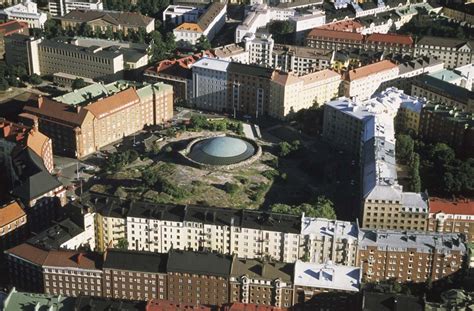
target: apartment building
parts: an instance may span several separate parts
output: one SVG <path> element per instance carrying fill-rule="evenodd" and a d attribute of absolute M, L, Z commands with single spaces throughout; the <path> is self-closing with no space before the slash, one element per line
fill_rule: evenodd
<path fill-rule="evenodd" d="M 301 46 L 283 45 L 277 44 L 273 46 L 272 59 L 272 64 L 273 68 L 287 72 L 291 72 L 297 75 L 303 75 L 320 70 L 329 69 L 335 52 Z"/>
<path fill-rule="evenodd" d="M 8 279 L 11 285 L 20 290 L 38 293 L 44 293 L 45 287 L 42 265 L 50 252 L 27 243 L 23 243 L 5 251 L 4 252 L 8 267 Z"/>
<path fill-rule="evenodd" d="M 228 110 L 227 103 L 227 69 L 230 63 L 227 61 L 208 58 L 203 58 L 193 64 L 192 69 L 193 92 L 192 101 L 191 101 L 194 106 L 200 109 L 222 112 Z"/>
<path fill-rule="evenodd" d="M 205 12 L 198 18 L 197 22 L 184 22 L 173 30 L 173 33 L 176 39 L 177 44 L 183 47 L 190 47 L 197 44 L 202 36 L 206 37 L 210 42 L 224 25 L 226 19 L 227 5 L 224 3 L 216 2 L 212 2 Z"/>
<path fill-rule="evenodd" d="M 167 299 L 167 264 L 168 254 L 164 254 L 145 252 L 132 252 L 115 249 L 108 249 L 104 255 L 103 274 L 103 281 L 104 289 L 101 296 L 109 298 L 119 299 L 136 300 Z"/>
<path fill-rule="evenodd" d="M 474 241 L 474 202 L 470 199 L 462 199 L 462 198 L 451 200 L 433 197 L 431 197 L 429 203 L 429 214 L 427 231 L 431 232 L 446 233 L 456 233 L 463 234 L 467 242 L 471 242 Z"/>
<path fill-rule="evenodd" d="M 94 84 L 53 99 L 40 97 L 35 105 L 25 106 L 24 111 L 39 118 L 39 129 L 52 138 L 54 150 L 59 153 L 80 158 L 95 152 L 102 147 L 140 130 L 146 125 L 162 124 L 172 118 L 173 104 L 173 94 L 172 87 L 163 83 L 149 84 L 130 83 L 126 81 L 121 81 L 105 85 L 101 84 Z"/>
<path fill-rule="evenodd" d="M 163 82 L 172 86 L 173 87 L 174 99 L 179 102 L 184 103 L 192 98 L 192 74 L 191 65 L 203 57 L 214 58 L 214 53 L 207 51 L 206 51 L 174 60 L 164 60 L 153 66 L 145 70 L 144 74 L 145 80 L 152 83 Z"/>
<path fill-rule="evenodd" d="M 378 230 L 361 229 L 360 234 L 358 258 L 358 264 L 362 269 L 362 280 L 366 282 L 376 282 L 390 279 L 394 279 L 398 282 L 409 282 L 420 283 L 425 282 L 429 279 L 436 281 L 459 271 L 462 267 L 463 259 L 467 251 L 461 235 L 447 233 L 441 234 L 410 231 Z"/>
<path fill-rule="evenodd" d="M 401 131 L 401 132 L 410 133 L 417 135 L 419 131 L 420 124 L 421 112 L 426 103 L 425 99 L 405 95 L 405 100 L 401 103 L 396 116 L 395 120 L 395 124 L 396 132 Z"/>
<path fill-rule="evenodd" d="M 340 265 L 330 263 L 316 264 L 297 261 L 294 268 L 294 304 L 300 303 L 317 310 L 329 309 L 334 310 L 347 310 L 353 308 L 356 301 L 356 296 L 360 289 L 361 283 L 361 270 L 359 267 Z"/>
<path fill-rule="evenodd" d="M 344 74 L 342 89 L 343 95 L 350 98 L 354 98 L 358 100 L 364 100 L 368 99 L 378 90 L 382 83 L 398 78 L 399 71 L 397 65 L 388 60 L 384 60 L 379 62 L 367 65 L 362 67 L 349 70 Z"/>
<path fill-rule="evenodd" d="M 267 33 L 258 33 L 246 36 L 243 40 L 245 47 L 249 54 L 249 63 L 259 65 L 265 67 L 272 67 L 272 54 L 274 45 L 274 41 L 271 34 Z"/>
<path fill-rule="evenodd" d="M 415 78 L 413 81 L 411 93 L 415 96 L 424 97 L 430 101 L 457 108 L 457 109 L 468 112 L 474 112 L 474 92 L 470 91 L 467 89 L 436 78 L 428 75 L 422 75 Z"/>
<path fill-rule="evenodd" d="M 44 291 L 46 294 L 72 296 L 76 297 L 81 294 L 91 296 L 102 296 L 103 283 L 103 273 L 102 269 L 103 259 L 99 254 L 88 254 L 76 251 L 62 250 L 50 250 L 42 264 L 42 268 L 44 280 Z"/>
<path fill-rule="evenodd" d="M 396 89 L 391 88 L 364 102 L 354 102 L 344 98 L 327 103 L 325 107 L 325 114 L 323 126 L 323 138 L 338 149 L 346 151 L 359 160 L 361 169 L 363 207 L 361 215 L 363 226 L 369 228 L 383 228 L 407 230 L 425 230 L 427 221 L 428 211 L 427 196 L 423 193 L 404 192 L 398 182 L 395 159 L 395 131 L 394 119 L 403 102 L 407 102 L 411 99 Z"/>
<path fill-rule="evenodd" d="M 286 263 L 260 261 L 253 259 L 245 259 L 234 257 L 232 263 L 229 282 L 230 302 L 238 302 L 280 307 L 291 307 L 293 298 L 293 288 L 292 280 L 294 265 Z"/>
<path fill-rule="evenodd" d="M 103 10 L 103 0 L 48 0 L 48 9 L 51 16 L 64 16 L 72 11 L 79 10 L 94 10 L 99 11 Z"/>
<path fill-rule="evenodd" d="M 80 9 L 82 10 L 73 10 L 63 16 L 57 18 L 60 22 L 61 28 L 65 30 L 71 28 L 75 29 L 84 23 L 90 26 L 94 32 L 102 33 L 109 29 L 113 32 L 122 32 L 125 36 L 130 31 L 136 32 L 143 28 L 147 34 L 155 30 L 155 19 L 148 17 L 136 12 L 124 12 L 100 10 Z"/>
<path fill-rule="evenodd" d="M 458 154 L 469 157 L 474 155 L 474 126 L 473 113 L 465 112 L 458 108 L 442 104 L 430 103 L 423 107 L 421 113 L 419 131 L 419 135 L 425 142 L 442 142 L 447 144 L 453 148 Z M 442 127 L 443 131 L 438 130 Z"/>
<path fill-rule="evenodd" d="M 474 62 L 474 42 L 472 41 L 452 38 L 448 38 L 425 36 L 420 39 L 415 45 L 414 52 L 415 57 L 424 55 L 438 58 L 444 62 L 447 68 L 454 68 L 470 64 Z"/>
<path fill-rule="evenodd" d="M 355 32 L 350 32 L 342 30 L 334 30 L 320 27 L 312 30 L 306 37 L 306 46 L 315 48 L 328 50 L 332 51 L 336 50 L 356 48 L 377 51 L 381 51 L 393 53 L 411 54 L 413 47 L 413 41 L 411 37 L 403 35 L 374 33 L 373 34 L 365 35 Z"/>
<path fill-rule="evenodd" d="M 340 75 L 332 70 L 327 69 L 300 76 L 299 77 L 290 73 L 276 72 L 272 76 L 270 88 L 270 105 L 268 109 L 268 114 L 273 117 L 281 119 L 285 118 L 288 114 L 317 105 L 321 105 L 338 96 L 340 86 L 341 82 Z"/>
<path fill-rule="evenodd" d="M 0 59 L 4 59 L 5 49 L 5 37 L 7 37 L 14 34 L 21 34 L 28 35 L 29 31 L 28 28 L 28 24 L 24 22 L 19 22 L 15 20 L 11 21 L 10 21 L 0 24 Z"/>
<path fill-rule="evenodd" d="M 10 201 L 0 205 L 0 250 L 4 250 L 20 243 L 26 237 L 27 231 L 27 216 L 23 209 L 17 201 Z"/>
<path fill-rule="evenodd" d="M 5 20 L 14 20 L 27 23 L 29 28 L 43 28 L 44 24 L 47 19 L 47 14 L 39 11 L 36 3 L 30 0 L 24 0 L 19 3 L 9 7 L 0 10 L 0 17 Z"/>
<path fill-rule="evenodd" d="M 168 256 L 167 268 L 168 276 L 168 300 L 188 304 L 198 304 L 221 305 L 229 301 L 229 280 L 232 264 L 232 256 L 215 253 L 180 251 L 171 251 Z"/>
<path fill-rule="evenodd" d="M 352 266 L 356 264 L 359 228 L 357 223 L 319 218 L 302 217 L 302 225 L 300 247 L 301 258 L 305 261 L 323 265 L 328 260 L 337 265 Z"/>
<path fill-rule="evenodd" d="M 273 69 L 252 65 L 247 65 L 236 63 L 230 63 L 227 68 L 228 80 L 228 97 L 227 102 L 231 109 L 237 113 L 251 115 L 257 118 L 262 115 L 267 114 L 270 106 L 270 83 L 273 73 Z"/>
<path fill-rule="evenodd" d="M 223 60 L 231 62 L 236 62 L 245 64 L 249 64 L 250 60 L 249 59 L 249 51 L 246 50 L 244 46 L 238 44 L 232 43 L 234 44 L 230 44 L 214 48 L 211 51 L 217 59 Z"/>

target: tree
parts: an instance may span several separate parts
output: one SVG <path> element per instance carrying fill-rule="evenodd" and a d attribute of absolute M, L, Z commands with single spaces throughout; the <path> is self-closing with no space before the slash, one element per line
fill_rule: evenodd
<path fill-rule="evenodd" d="M 227 193 L 232 194 L 234 194 L 238 192 L 240 188 L 239 185 L 233 183 L 227 182 L 224 185 L 224 189 Z"/>
<path fill-rule="evenodd" d="M 397 158 L 401 160 L 400 161 L 405 163 L 408 162 L 413 153 L 414 149 L 414 140 L 408 135 L 401 134 L 396 136 L 396 152 Z"/>
<path fill-rule="evenodd" d="M 315 203 L 313 204 L 314 208 L 313 210 L 308 211 L 308 216 L 315 217 L 331 219 L 336 219 L 336 211 L 335 213 L 333 202 L 323 196 L 318 196 Z"/>
<path fill-rule="evenodd" d="M 9 89 L 9 85 L 6 79 L 2 77 L 0 77 L 0 91 L 5 91 Z"/>
<path fill-rule="evenodd" d="M 208 119 L 201 115 L 192 115 L 190 119 L 191 124 L 193 128 L 198 129 L 200 129 L 207 128 L 209 125 Z"/>
<path fill-rule="evenodd" d="M 128 240 L 127 242 L 126 238 L 120 238 L 117 242 L 117 248 L 120 249 L 127 250 L 128 248 Z"/>
<path fill-rule="evenodd" d="M 295 30 L 294 24 L 289 21 L 273 21 L 269 26 L 269 31 L 272 35 L 275 41 L 275 42 L 282 43 L 291 43 L 292 40 L 290 34 L 292 34 Z"/>
<path fill-rule="evenodd" d="M 211 45 L 206 36 L 203 35 L 199 38 L 198 39 L 196 44 L 196 48 L 199 50 L 207 50 L 211 49 Z"/>
<path fill-rule="evenodd" d="M 159 176 L 156 171 L 150 170 L 146 170 L 142 172 L 142 179 L 148 187 L 154 187 L 157 182 L 159 178 Z"/>
<path fill-rule="evenodd" d="M 288 142 L 284 141 L 282 142 L 280 142 L 278 146 L 279 149 L 278 154 L 281 157 L 287 157 L 291 152 L 292 151 L 292 147 Z"/>
<path fill-rule="evenodd" d="M 76 78 L 72 83 L 72 88 L 73 90 L 80 89 L 86 86 L 86 85 L 85 81 L 81 78 Z"/>
<path fill-rule="evenodd" d="M 42 81 L 41 77 L 36 74 L 32 74 L 29 78 L 29 82 L 34 85 L 38 85 L 42 83 Z"/>

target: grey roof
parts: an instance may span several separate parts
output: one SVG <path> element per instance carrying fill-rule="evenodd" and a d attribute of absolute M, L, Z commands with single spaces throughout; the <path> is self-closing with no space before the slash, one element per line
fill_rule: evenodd
<path fill-rule="evenodd" d="M 415 59 L 411 59 L 406 61 L 402 61 L 399 65 L 399 73 L 400 75 L 423 68 L 443 63 L 443 61 L 433 57 L 421 56 Z"/>
<path fill-rule="evenodd" d="M 263 262 L 259 260 L 254 259 L 250 259 L 240 258 L 235 257 L 232 264 L 231 275 L 237 277 L 243 276 L 245 275 L 252 279 L 267 280 L 272 280 L 279 279 L 285 282 L 291 282 L 294 271 L 294 264 L 290 263 L 272 262 Z"/>
<path fill-rule="evenodd" d="M 197 142 L 192 146 L 191 151 L 188 156 L 193 160 L 197 162 L 212 165 L 227 165 L 237 163 L 245 160 L 252 156 L 255 152 L 255 149 L 253 145 L 246 141 L 238 138 L 223 136 L 221 137 L 214 137 L 205 139 Z"/>
<path fill-rule="evenodd" d="M 167 268 L 167 272 L 173 272 L 193 274 L 204 275 L 212 275 L 227 278 L 230 276 L 232 261 L 232 256 L 215 253 L 203 252 L 182 251 L 178 250 L 170 250 L 168 259 Z"/>
<path fill-rule="evenodd" d="M 309 47 L 290 45 L 275 44 L 273 50 L 273 54 L 281 55 L 286 54 L 290 54 L 296 57 L 306 58 L 310 58 L 320 60 L 322 59 L 329 60 L 332 58 L 332 52 L 324 49 L 318 49 Z"/>
<path fill-rule="evenodd" d="M 28 202 L 33 199 L 37 198 L 63 185 L 57 179 L 51 175 L 44 166 L 43 161 L 39 156 L 30 149 L 28 147 L 25 151 L 27 156 L 24 160 L 23 164 L 26 168 L 25 173 L 20 179 L 21 179 L 18 185 L 12 189 L 11 194 L 22 199 L 24 202 Z"/>
<path fill-rule="evenodd" d="M 406 231 L 367 229 L 361 229 L 359 235 L 359 249 L 367 249 L 367 247 L 376 247 L 380 250 L 397 251 L 405 251 L 410 248 L 416 249 L 417 252 L 426 253 L 432 252 L 435 250 L 439 253 L 446 253 L 450 251 L 459 251 L 463 254 L 466 253 L 466 248 L 462 234 L 448 233 L 416 232 L 417 231 Z"/>
<path fill-rule="evenodd" d="M 474 48 L 474 41 L 470 40 L 466 40 L 451 38 L 439 37 L 427 36 L 423 36 L 416 44 L 416 46 L 422 45 L 435 46 L 441 46 L 454 48 L 458 48 L 467 44 L 472 48 Z"/>
<path fill-rule="evenodd" d="M 55 224 L 49 228 L 31 238 L 26 242 L 43 248 L 48 250 L 53 249 L 59 249 L 62 244 L 81 233 L 85 230 L 70 219 L 68 218 Z"/>
<path fill-rule="evenodd" d="M 209 6 L 204 14 L 200 16 L 197 23 L 200 28 L 204 31 L 213 22 L 216 17 L 221 11 L 225 9 L 226 5 L 225 3 L 216 2 L 212 2 L 210 6 Z"/>
<path fill-rule="evenodd" d="M 91 55 L 95 56 L 109 59 L 113 59 L 123 54 L 118 50 L 112 51 L 114 50 L 105 50 L 98 46 L 92 46 L 86 47 L 74 45 L 69 43 L 58 40 L 53 40 L 43 39 L 39 45 L 41 47 L 46 47 L 58 49 Z"/>
<path fill-rule="evenodd" d="M 110 249 L 106 251 L 104 263 L 103 265 L 104 269 L 112 269 L 158 273 L 166 273 L 166 267 L 168 256 L 166 253 L 159 253 L 136 251 L 114 249 Z"/>
<path fill-rule="evenodd" d="M 463 103 L 467 105 L 469 100 L 474 100 L 474 92 L 470 91 L 467 89 L 436 78 L 428 75 L 420 75 L 415 78 L 413 82 L 416 86 L 426 89 L 430 91 L 441 95 L 445 97 L 449 97 L 455 100 Z"/>

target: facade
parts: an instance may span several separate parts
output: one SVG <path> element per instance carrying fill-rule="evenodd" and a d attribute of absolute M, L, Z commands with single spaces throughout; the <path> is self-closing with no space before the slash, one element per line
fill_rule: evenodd
<path fill-rule="evenodd" d="M 420 39 L 415 45 L 414 54 L 415 57 L 424 55 L 438 58 L 444 62 L 447 68 L 454 68 L 474 63 L 474 43 L 471 41 L 467 41 L 458 39 L 450 38 L 433 37 L 425 36 Z"/>
<path fill-rule="evenodd" d="M 425 282 L 429 279 L 435 281 L 457 272 L 462 268 L 463 258 L 467 253 L 462 237 L 458 234 L 450 234 L 426 233 L 411 231 L 377 230 L 361 229 L 360 234 L 358 258 L 358 264 L 363 270 L 362 280 L 366 282 L 376 282 L 390 279 L 394 279 L 398 282 L 411 282 L 420 283 Z"/>
<path fill-rule="evenodd" d="M 273 68 L 287 72 L 291 72 L 297 75 L 304 75 L 316 71 L 327 69 L 331 66 L 331 63 L 334 56 L 333 51 L 329 52 L 325 50 L 310 48 L 301 46 L 281 45 L 278 44 L 274 46 L 272 54 L 272 64 Z"/>
<path fill-rule="evenodd" d="M 208 38 L 209 43 L 225 24 L 227 6 L 225 3 L 213 2 L 202 15 L 198 18 L 197 22 L 184 22 L 173 30 L 173 33 L 176 39 L 177 44 L 181 46 L 193 46 L 197 44 L 200 37 L 203 36 Z"/>
<path fill-rule="evenodd" d="M 12 201 L 0 205 L 0 250 L 4 250 L 20 243 L 26 236 L 27 215 L 26 214 L 18 202 Z"/>
<path fill-rule="evenodd" d="M 227 68 L 228 80 L 228 84 L 227 88 L 228 92 L 228 96 L 227 103 L 231 110 L 233 112 L 255 116 L 257 118 L 262 115 L 267 114 L 270 106 L 270 81 L 273 74 L 273 69 L 252 65 L 247 65 L 236 63 L 230 63 Z"/>
<path fill-rule="evenodd" d="M 238 302 L 279 307 L 289 307 L 292 305 L 293 293 L 292 278 L 294 269 L 293 264 L 282 263 L 264 262 L 252 259 L 244 259 L 233 257 L 229 283 L 230 302 Z"/>
<path fill-rule="evenodd" d="M 377 51 L 382 51 L 388 53 L 394 53 L 411 54 L 413 49 L 413 41 L 410 36 L 391 34 L 375 33 L 367 35 L 355 32 L 350 32 L 342 30 L 334 30 L 321 27 L 312 30 L 306 37 L 306 46 L 321 49 L 329 50 L 333 51 L 336 50 L 356 48 Z"/>
<path fill-rule="evenodd" d="M 443 233 L 459 233 L 464 234 L 467 242 L 471 242 L 474 241 L 474 220 L 472 216 L 474 213 L 474 201 L 467 199 L 448 200 L 439 198 L 435 198 L 431 197 L 429 203 L 429 214 L 427 231 Z"/>
<path fill-rule="evenodd" d="M 467 89 L 436 78 L 428 75 L 423 75 L 414 79 L 411 92 L 413 96 L 424 97 L 433 102 L 439 103 L 443 105 L 450 106 L 466 112 L 474 112 L 474 92 L 470 91 Z"/>
<path fill-rule="evenodd" d="M 76 251 L 62 250 L 50 250 L 42 265 L 42 273 L 44 277 L 44 291 L 46 294 L 77 297 L 81 294 L 91 296 L 102 296 L 103 283 L 103 273 L 102 269 L 103 259 L 99 254 L 88 254 Z"/>
<path fill-rule="evenodd" d="M 103 296 L 109 298 L 135 300 L 167 299 L 167 263 L 168 255 L 164 254 L 145 252 L 132 252 L 111 249 L 106 251 L 104 258 L 103 272 L 104 278 L 104 289 Z"/>
<path fill-rule="evenodd" d="M 22 2 L 7 8 L 0 10 L 0 16 L 1 16 L 8 20 L 14 20 L 27 23 L 29 28 L 43 28 L 44 24 L 47 20 L 47 16 L 45 13 L 38 11 L 36 3 L 30 0 L 24 0 Z"/>
<path fill-rule="evenodd" d="M 93 10 L 85 9 L 87 10 L 73 10 L 63 16 L 58 17 L 60 24 L 63 29 L 76 28 L 85 23 L 90 26 L 94 32 L 102 33 L 109 29 L 113 32 L 123 32 L 126 36 L 129 31 L 137 32 L 139 29 L 143 29 L 147 34 L 155 30 L 155 22 L 153 18 L 148 17 L 136 12 L 123 12 L 115 11 Z"/>
<path fill-rule="evenodd" d="M 259 65 L 265 67 L 272 67 L 272 53 L 274 45 L 274 41 L 271 34 L 262 33 L 259 33 L 248 36 L 243 39 L 245 47 L 249 54 L 249 63 Z"/>
<path fill-rule="evenodd" d="M 94 84 L 53 99 L 40 97 L 35 105 L 24 107 L 25 112 L 37 117 L 39 121 L 39 129 L 51 137 L 54 149 L 61 154 L 66 154 L 80 158 L 95 152 L 102 147 L 142 129 L 146 125 L 162 124 L 172 118 L 173 104 L 173 92 L 171 86 L 160 83 L 132 85 L 125 81 L 105 85 L 99 84 Z M 104 93 L 109 95 L 104 97 Z"/>
<path fill-rule="evenodd" d="M 5 37 L 7 37 L 13 34 L 22 34 L 27 35 L 29 32 L 28 28 L 28 24 L 24 22 L 19 22 L 15 20 L 11 21 L 10 21 L 0 24 L 0 59 L 4 59 L 5 49 Z"/>
<path fill-rule="evenodd" d="M 229 61 L 207 58 L 203 58 L 193 64 L 192 68 L 193 78 L 192 77 L 193 85 L 193 89 L 192 104 L 199 109 L 222 112 L 227 110 L 227 68 L 229 65 Z"/>
<path fill-rule="evenodd" d="M 420 137 L 425 141 L 430 142 L 442 142 L 447 144 L 453 148 L 458 154 L 469 157 L 474 155 L 474 126 L 473 113 L 466 112 L 451 106 L 440 104 L 430 103 L 422 109 L 421 114 L 419 132 Z M 439 131 L 440 128 L 444 129 L 443 131 Z"/>
<path fill-rule="evenodd" d="M 225 255 L 214 253 L 210 253 L 182 251 L 173 251 L 169 253 L 167 265 L 168 289 L 168 300 L 188 304 L 198 304 L 221 305 L 229 301 L 229 280 L 232 264 L 232 257 Z"/>
<path fill-rule="evenodd" d="M 392 80 L 397 78 L 399 72 L 397 65 L 387 60 L 384 60 L 379 62 L 350 70 L 345 73 L 342 89 L 343 95 L 350 98 L 354 98 L 358 100 L 364 100 L 368 99 L 378 90 L 382 83 Z"/>
<path fill-rule="evenodd" d="M 103 10 L 103 4 L 102 0 L 48 0 L 48 9 L 51 16 L 64 16 L 72 11 L 79 10 L 94 10 L 99 11 Z"/>
<path fill-rule="evenodd" d="M 310 73 L 298 77 L 290 73 L 275 72 L 272 77 L 270 88 L 270 106 L 268 109 L 268 115 L 281 119 L 285 118 L 289 114 L 304 109 L 309 108 L 317 104 L 321 105 L 338 96 L 340 86 L 341 82 L 340 75 L 332 70 L 328 69 Z"/>
<path fill-rule="evenodd" d="M 351 309 L 356 301 L 355 297 L 359 291 L 361 283 L 361 269 L 353 266 L 346 266 L 329 263 L 319 264 L 307 263 L 298 260 L 295 264 L 294 283 L 294 304 L 303 304 L 307 307 L 312 307 L 316 310 L 328 309 L 335 310 L 346 310 Z"/>

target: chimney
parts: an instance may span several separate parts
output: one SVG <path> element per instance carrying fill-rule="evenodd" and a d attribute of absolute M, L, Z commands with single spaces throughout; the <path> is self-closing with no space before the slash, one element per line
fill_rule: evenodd
<path fill-rule="evenodd" d="M 43 103 L 44 99 L 43 99 L 42 95 L 39 95 L 37 101 L 38 108 L 40 108 L 41 110 Z"/>

